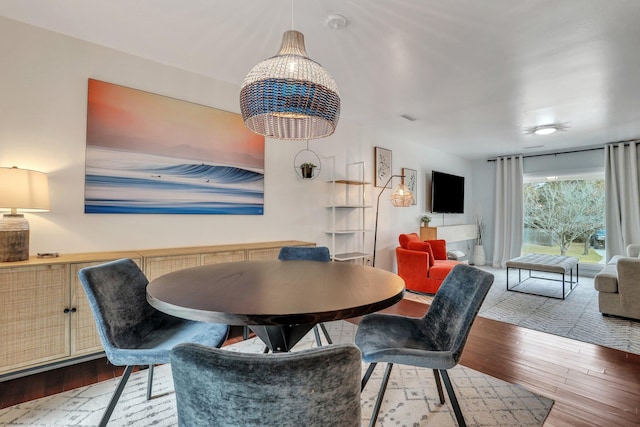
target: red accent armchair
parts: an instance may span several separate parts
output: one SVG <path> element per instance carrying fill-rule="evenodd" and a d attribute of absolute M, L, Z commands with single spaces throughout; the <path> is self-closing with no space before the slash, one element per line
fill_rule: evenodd
<path fill-rule="evenodd" d="M 447 259 L 446 240 L 435 240 L 421 241 L 419 236 L 415 233 L 410 234 L 401 234 L 399 237 L 400 246 L 396 248 L 396 254 L 398 270 L 398 275 L 405 281 L 406 289 L 412 291 L 429 294 L 435 294 L 438 290 L 444 279 L 455 265 L 459 264 L 460 262 Z"/>

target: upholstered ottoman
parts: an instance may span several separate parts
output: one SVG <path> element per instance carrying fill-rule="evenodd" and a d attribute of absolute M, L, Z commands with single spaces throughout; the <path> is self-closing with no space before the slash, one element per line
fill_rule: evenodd
<path fill-rule="evenodd" d="M 534 279 L 548 280 L 562 282 L 562 299 L 564 300 L 578 283 L 578 257 L 573 257 L 538 254 L 528 254 L 510 260 L 506 262 L 507 274 L 507 291 L 521 292 L 543 296 L 553 297 L 554 296 L 523 291 L 515 288 L 527 280 Z M 509 284 L 509 268 L 518 268 L 518 283 L 510 287 Z M 537 271 L 551 273 L 557 273 L 561 275 L 561 280 L 546 277 L 532 276 L 532 271 Z M 523 280 L 521 274 L 522 270 L 528 270 L 528 276 Z M 565 288 L 567 282 L 570 286 L 566 293 Z M 566 274 L 569 274 L 569 282 L 566 281 Z M 575 267 L 575 282 L 573 276 L 573 271 Z"/>

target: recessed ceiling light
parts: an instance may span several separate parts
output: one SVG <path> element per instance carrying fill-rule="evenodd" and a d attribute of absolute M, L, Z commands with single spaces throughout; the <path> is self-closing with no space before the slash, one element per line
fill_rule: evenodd
<path fill-rule="evenodd" d="M 554 133 L 558 130 L 556 127 L 550 125 L 546 125 L 544 126 L 540 126 L 533 130 L 533 133 L 537 135 L 548 135 Z"/>
<path fill-rule="evenodd" d="M 559 123 L 555 123 L 553 124 L 539 125 L 529 128 L 525 130 L 525 134 L 545 135 L 549 135 L 554 133 L 557 131 L 564 131 L 569 127 L 565 124 Z"/>

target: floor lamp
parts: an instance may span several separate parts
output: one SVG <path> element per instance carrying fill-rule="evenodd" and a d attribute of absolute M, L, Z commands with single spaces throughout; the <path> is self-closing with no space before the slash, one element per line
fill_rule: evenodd
<path fill-rule="evenodd" d="M 387 181 L 380 192 L 377 199 L 376 214 L 374 234 L 374 242 L 373 251 L 372 266 L 375 267 L 376 252 L 379 208 L 380 198 L 382 194 L 394 177 L 398 177 L 402 178 L 402 182 L 395 189 L 391 196 L 391 202 L 394 207 L 409 207 L 413 202 L 413 197 L 411 192 L 404 183 L 404 175 L 392 175 Z"/>

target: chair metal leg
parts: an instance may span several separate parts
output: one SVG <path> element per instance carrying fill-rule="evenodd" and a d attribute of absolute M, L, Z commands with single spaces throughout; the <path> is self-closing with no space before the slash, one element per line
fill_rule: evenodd
<path fill-rule="evenodd" d="M 445 399 L 444 395 L 441 381 L 440 376 L 437 369 L 433 369 L 433 371 L 440 401 L 441 405 L 445 403 Z"/>
<path fill-rule="evenodd" d="M 99 427 L 106 427 L 112 413 L 122 393 L 128 379 L 134 367 L 133 365 L 126 367 L 115 391 L 107 407 L 99 424 Z"/>
<path fill-rule="evenodd" d="M 373 427 L 377 420 L 383 399 L 387 386 L 393 365 L 392 363 L 388 363 L 385 372 L 379 391 L 377 399 L 375 404 L 370 422 L 368 427 Z"/>
<path fill-rule="evenodd" d="M 326 327 L 323 323 L 320 323 L 320 327 L 322 330 L 328 344 L 333 344 Z"/>
<path fill-rule="evenodd" d="M 313 329 L 316 341 L 318 347 L 322 347 L 322 343 L 317 325 L 315 325 Z"/>
<path fill-rule="evenodd" d="M 154 365 L 150 363 L 148 373 L 147 392 L 147 400 L 151 400 L 152 388 L 153 375 L 154 369 Z"/>
<path fill-rule="evenodd" d="M 450 399 L 451 404 L 453 408 L 456 418 L 459 427 L 466 427 L 466 423 L 465 421 L 459 405 L 448 374 L 446 370 L 440 370 L 444 384 Z"/>
<path fill-rule="evenodd" d="M 374 363 L 370 363 L 368 368 L 363 377 L 361 383 L 361 391 L 363 391 L 373 371 L 377 365 L 377 362 L 372 362 Z"/>

